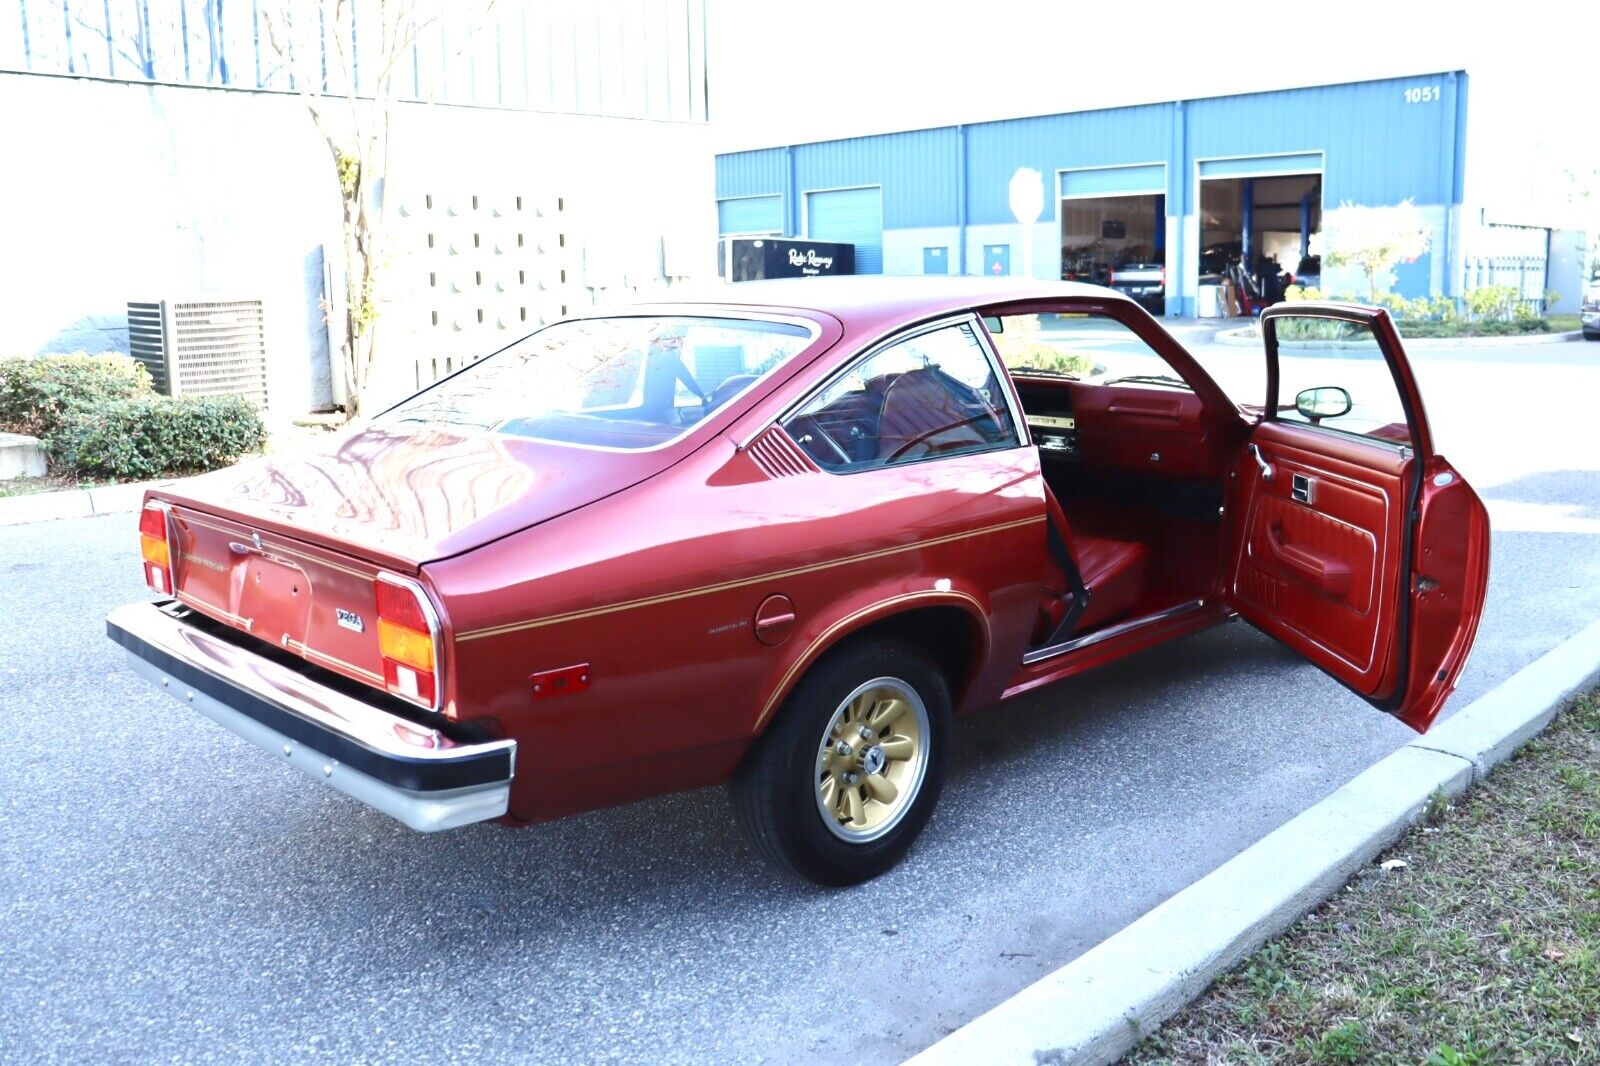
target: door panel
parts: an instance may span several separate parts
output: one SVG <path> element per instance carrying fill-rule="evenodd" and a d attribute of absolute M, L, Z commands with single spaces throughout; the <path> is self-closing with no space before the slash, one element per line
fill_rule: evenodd
<path fill-rule="evenodd" d="M 1276 305 L 1262 314 L 1269 381 L 1263 417 L 1234 463 L 1230 497 L 1231 570 L 1227 597 L 1242 617 L 1295 650 L 1350 688 L 1420 732 L 1426 730 L 1457 683 L 1473 643 L 1486 590 L 1489 546 L 1488 516 L 1474 492 L 1432 447 L 1432 438 L 1414 377 L 1387 313 L 1375 308 L 1302 302 Z M 1279 405 L 1286 377 L 1314 376 L 1287 389 L 1310 399 Z M 1323 404 L 1315 396 L 1330 393 L 1344 403 Z"/>
<path fill-rule="evenodd" d="M 1237 471 L 1248 495 L 1231 593 L 1235 608 L 1250 622 L 1339 677 L 1363 696 L 1378 696 L 1385 682 L 1390 648 L 1382 625 L 1397 583 L 1407 467 L 1394 449 L 1377 443 L 1341 449 L 1341 456 L 1318 454 L 1325 432 L 1309 427 L 1270 422 L 1258 427 L 1252 440 L 1274 472 L 1268 480 L 1251 454 L 1245 453 Z M 1294 498 L 1296 483 L 1309 486 L 1310 502 Z"/>

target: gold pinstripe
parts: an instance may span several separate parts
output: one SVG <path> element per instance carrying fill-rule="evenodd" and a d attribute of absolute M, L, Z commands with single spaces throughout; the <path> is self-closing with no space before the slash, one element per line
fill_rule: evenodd
<path fill-rule="evenodd" d="M 831 561 L 767 573 L 747 578 L 713 584 L 682 591 L 643 598 L 531 620 L 458 633 L 456 640 L 461 642 L 527 630 L 700 596 L 739 588 L 768 581 L 783 579 L 924 549 L 1045 522 L 1045 516 L 1041 515 L 958 534 L 953 534 Z"/>
<path fill-rule="evenodd" d="M 759 731 L 799 671 L 809 660 L 815 650 L 825 645 L 832 636 L 858 619 L 886 607 L 915 600 L 928 599 L 947 600 L 952 597 L 964 599 L 974 606 L 984 627 L 986 644 L 992 639 L 981 603 L 968 594 L 950 591 L 923 591 L 897 595 L 864 607 L 833 623 L 819 635 L 791 665 L 770 695 L 752 729 L 753 734 Z"/>
<path fill-rule="evenodd" d="M 226 621 L 250 631 L 251 625 L 251 620 L 235 614 L 217 605 L 212 604 L 186 590 L 180 590 L 175 593 L 177 599 L 204 612 L 219 617 L 219 620 Z"/>
<path fill-rule="evenodd" d="M 299 641 L 289 639 L 287 646 L 300 652 L 304 657 L 343 668 L 376 683 L 381 688 L 384 684 L 383 676 L 349 662 L 316 650 Z"/>

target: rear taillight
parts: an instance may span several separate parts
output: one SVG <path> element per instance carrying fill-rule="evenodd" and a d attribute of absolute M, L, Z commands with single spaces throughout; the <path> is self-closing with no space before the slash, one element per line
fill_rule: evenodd
<path fill-rule="evenodd" d="M 1107 286 L 1115 286 L 1117 276 L 1115 271 L 1110 271 L 1108 274 Z"/>
<path fill-rule="evenodd" d="M 439 632 L 434 613 L 421 588 L 411 581 L 382 573 L 375 582 L 378 636 L 385 687 L 391 692 L 419 705 L 431 708 L 435 706 L 438 693 L 437 677 Z"/>
<path fill-rule="evenodd" d="M 164 505 L 147 504 L 141 514 L 139 528 L 145 578 L 149 587 L 159 593 L 169 595 L 173 593 L 170 544 L 168 533 L 168 511 Z"/>

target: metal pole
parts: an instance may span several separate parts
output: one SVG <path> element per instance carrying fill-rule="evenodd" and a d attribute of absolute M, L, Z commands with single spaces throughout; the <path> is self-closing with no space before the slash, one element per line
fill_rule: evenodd
<path fill-rule="evenodd" d="M 968 214 L 967 169 L 968 137 L 966 125 L 958 125 L 958 137 L 957 211 L 958 247 L 958 274 L 963 275 L 967 274 L 967 236 Z"/>
<path fill-rule="evenodd" d="M 1242 220 L 1241 245 L 1241 257 L 1245 271 L 1249 274 L 1252 249 L 1253 210 L 1253 179 L 1242 179 L 1241 194 Z"/>

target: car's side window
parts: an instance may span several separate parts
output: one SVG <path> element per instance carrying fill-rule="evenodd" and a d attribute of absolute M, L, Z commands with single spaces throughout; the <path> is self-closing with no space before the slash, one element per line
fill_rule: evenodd
<path fill-rule="evenodd" d="M 831 471 L 857 470 L 1021 444 L 1017 428 L 994 366 L 972 325 L 964 322 L 921 332 L 888 346 L 861 360 L 820 391 L 784 422 L 785 429 L 818 464 Z"/>
<path fill-rule="evenodd" d="M 1294 315 L 1277 317 L 1273 321 L 1278 353 L 1279 379 L 1276 418 L 1282 421 L 1304 423 L 1400 445 L 1413 443 L 1407 418 L 1394 378 L 1373 331 L 1368 324 L 1324 317 Z"/>

